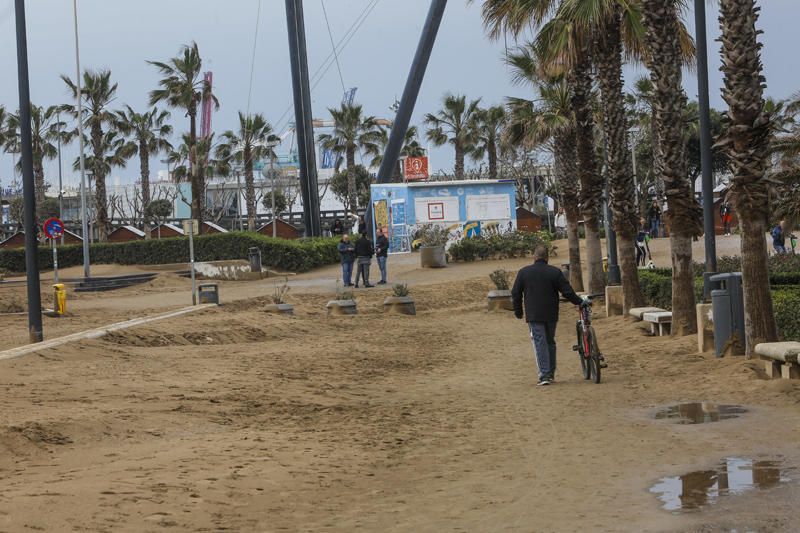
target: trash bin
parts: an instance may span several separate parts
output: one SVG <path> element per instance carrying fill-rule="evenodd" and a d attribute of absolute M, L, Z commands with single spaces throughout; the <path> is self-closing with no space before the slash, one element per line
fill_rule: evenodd
<path fill-rule="evenodd" d="M 711 293 L 714 330 L 715 353 L 718 358 L 726 354 L 735 355 L 745 355 L 745 327 L 742 282 L 742 273 L 727 273 L 714 275 L 709 278 L 711 283 L 712 289 Z"/>
<path fill-rule="evenodd" d="M 218 284 L 201 284 L 198 288 L 199 304 L 206 304 L 210 303 L 219 305 L 219 299 Z"/>
<path fill-rule="evenodd" d="M 64 284 L 59 283 L 53 285 L 54 293 L 54 307 L 53 307 L 55 315 L 64 315 L 66 312 L 66 290 Z"/>
<path fill-rule="evenodd" d="M 256 272 L 260 273 L 262 271 L 261 254 L 261 250 L 257 247 L 250 247 L 249 250 L 249 257 L 251 272 Z"/>

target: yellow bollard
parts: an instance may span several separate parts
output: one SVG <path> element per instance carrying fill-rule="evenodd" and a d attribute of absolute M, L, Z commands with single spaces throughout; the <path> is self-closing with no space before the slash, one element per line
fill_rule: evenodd
<path fill-rule="evenodd" d="M 607 273 L 608 271 L 608 259 L 607 257 L 603 257 L 602 262 L 603 267 L 603 271 Z"/>
<path fill-rule="evenodd" d="M 53 285 L 54 291 L 54 311 L 56 315 L 60 316 L 66 314 L 66 292 L 65 285 L 60 283 Z"/>

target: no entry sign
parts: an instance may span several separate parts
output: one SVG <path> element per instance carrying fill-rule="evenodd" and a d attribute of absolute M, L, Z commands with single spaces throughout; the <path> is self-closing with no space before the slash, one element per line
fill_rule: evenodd
<path fill-rule="evenodd" d="M 60 219 L 53 217 L 45 221 L 43 228 L 44 233 L 48 238 L 53 239 L 58 239 L 63 235 L 64 231 L 64 224 Z"/>

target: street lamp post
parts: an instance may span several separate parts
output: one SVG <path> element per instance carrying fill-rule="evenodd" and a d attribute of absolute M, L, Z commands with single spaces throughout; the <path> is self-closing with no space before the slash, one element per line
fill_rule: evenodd
<path fill-rule="evenodd" d="M 76 67 L 77 109 L 78 110 L 77 117 L 79 141 L 79 162 L 81 178 L 81 208 L 83 243 L 83 262 L 84 278 L 87 279 L 91 278 L 90 269 L 89 234 L 87 209 L 86 194 L 87 193 L 84 148 L 85 141 L 83 133 L 82 106 L 82 85 L 80 67 L 79 42 L 77 8 L 77 0 L 73 0 L 74 27 L 75 43 Z"/>
<path fill-rule="evenodd" d="M 58 182 L 59 192 L 58 196 L 59 204 L 59 218 L 63 220 L 64 219 L 63 206 L 63 196 L 64 190 L 63 190 L 62 167 L 61 140 L 62 131 L 61 130 L 60 113 L 57 113 L 58 132 L 58 136 L 57 140 L 58 144 Z M 64 245 L 64 234 L 61 235 L 61 244 Z"/>

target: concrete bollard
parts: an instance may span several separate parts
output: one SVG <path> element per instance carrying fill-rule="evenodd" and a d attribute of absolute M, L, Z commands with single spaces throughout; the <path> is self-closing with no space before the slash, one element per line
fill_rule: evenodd
<path fill-rule="evenodd" d="M 624 295 L 622 286 L 607 286 L 605 291 L 606 295 L 606 313 L 608 317 L 623 315 L 624 305 Z"/>

